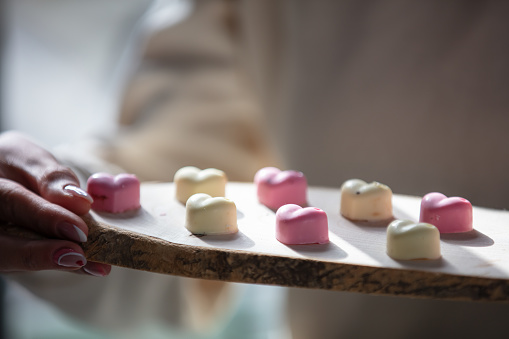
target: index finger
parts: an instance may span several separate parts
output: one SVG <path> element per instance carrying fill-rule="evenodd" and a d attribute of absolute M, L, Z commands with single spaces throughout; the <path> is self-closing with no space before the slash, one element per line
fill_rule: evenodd
<path fill-rule="evenodd" d="M 52 154 L 26 138 L 21 134 L 13 132 L 10 132 L 0 135 L 0 173 L 2 177 L 16 182 L 22 185 L 51 202 L 59 205 L 79 215 L 87 213 L 90 209 L 92 199 L 87 192 L 80 188 L 78 179 L 71 169 L 60 164 Z"/>
<path fill-rule="evenodd" d="M 40 234 L 53 238 L 67 239 L 77 242 L 87 242 L 88 227 L 85 222 L 75 214 L 64 208 L 48 201 L 28 190 L 24 187 L 12 181 L 4 179 L 0 179 L 0 220 L 8 221 L 18 226 L 30 229 Z"/>

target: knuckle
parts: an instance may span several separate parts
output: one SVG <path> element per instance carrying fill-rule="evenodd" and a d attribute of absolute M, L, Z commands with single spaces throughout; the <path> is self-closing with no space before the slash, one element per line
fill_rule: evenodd
<path fill-rule="evenodd" d="M 32 245 L 29 244 L 25 246 L 21 252 L 21 265 L 22 263 L 24 269 L 28 271 L 34 271 L 39 269 L 39 266 L 38 261 L 39 263 L 38 257 L 35 253 L 34 249 Z"/>
<path fill-rule="evenodd" d="M 0 179 L 0 203 L 2 207 L 2 215 L 3 219 L 11 220 L 15 219 L 18 213 L 18 207 L 16 203 L 18 197 L 22 196 L 25 192 L 26 189 L 20 185 L 14 182 L 4 179 Z"/>
<path fill-rule="evenodd" d="M 1 178 L 0 181 L 0 194 L 1 194 L 0 198 L 2 198 L 6 196 L 8 196 L 12 193 L 17 191 L 21 186 L 18 184 L 12 181 L 5 179 Z"/>
<path fill-rule="evenodd" d="M 54 206 L 48 203 L 40 204 L 33 207 L 31 219 L 35 221 L 35 227 L 44 233 L 48 233 L 52 234 L 57 232 L 52 226 L 54 226 L 52 220 L 58 216 L 58 212 Z"/>
<path fill-rule="evenodd" d="M 37 205 L 33 208 L 32 212 L 34 219 L 38 220 L 42 220 L 46 218 L 50 213 L 51 215 L 51 208 L 46 205 L 47 204 L 43 204 L 41 205 Z"/>
<path fill-rule="evenodd" d="M 40 195 L 46 199 L 53 201 L 53 195 L 55 194 L 69 184 L 74 184 L 79 185 L 79 180 L 71 169 L 65 166 L 56 164 L 45 169 L 44 170 L 38 180 L 38 190 Z"/>
<path fill-rule="evenodd" d="M 72 170 L 68 167 L 59 164 L 55 164 L 55 165 L 45 168 L 40 178 L 41 182 L 49 183 L 52 182 L 62 180 L 67 180 L 71 179 L 76 181 L 78 180 L 76 176 Z"/>
<path fill-rule="evenodd" d="M 14 182 L 8 180 L 0 179 L 0 220 L 7 222 L 12 222 L 19 226 L 31 228 L 46 234 L 50 234 L 54 233 L 53 224 L 52 220 L 58 215 L 58 211 L 55 206 L 34 194 L 22 186 Z"/>

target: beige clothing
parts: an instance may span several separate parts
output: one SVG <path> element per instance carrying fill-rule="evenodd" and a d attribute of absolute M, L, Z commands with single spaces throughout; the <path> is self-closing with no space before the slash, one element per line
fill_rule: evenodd
<path fill-rule="evenodd" d="M 509 26 L 507 22 L 509 3 L 501 1 L 468 2 L 456 1 L 245 1 L 241 10 L 245 26 L 246 56 L 255 72 L 253 77 L 266 105 L 267 114 L 275 125 L 289 166 L 304 171 L 312 185 L 338 186 L 345 180 L 355 177 L 387 183 L 395 193 L 422 195 L 434 191 L 465 197 L 477 205 L 509 209 L 509 150 L 509 94 Z"/>
<path fill-rule="evenodd" d="M 171 181 L 175 172 L 184 165 L 193 165 L 202 168 L 221 168 L 231 181 L 251 181 L 259 168 L 279 164 L 267 140 L 267 134 L 262 128 L 261 106 L 253 99 L 240 72 L 234 44 L 225 21 L 228 14 L 228 8 L 216 2 L 200 1 L 189 19 L 178 25 L 156 33 L 149 39 L 142 64 L 127 90 L 120 115 L 121 132 L 102 152 L 105 159 L 139 175 L 141 179 Z"/>

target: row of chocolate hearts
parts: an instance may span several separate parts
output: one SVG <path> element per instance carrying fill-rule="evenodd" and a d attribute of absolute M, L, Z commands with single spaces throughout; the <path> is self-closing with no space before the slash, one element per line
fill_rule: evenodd
<path fill-rule="evenodd" d="M 257 172 L 254 180 L 257 187 L 257 194 L 261 203 L 274 210 L 279 209 L 276 215 L 276 233 L 278 240 L 286 244 L 316 243 L 324 243 L 328 241 L 326 213 L 317 208 L 301 208 L 307 204 L 307 182 L 303 173 L 295 171 L 282 171 L 273 167 L 267 167 Z M 209 196 L 224 196 L 227 179 L 225 173 L 216 169 L 201 170 L 195 167 L 184 167 L 175 174 L 176 196 L 182 203 L 187 202 L 189 197 L 198 192 L 207 192 L 211 195 L 201 194 L 188 204 L 186 226 L 191 232 L 203 234 L 232 233 L 237 231 L 235 204 L 231 201 L 213 198 Z M 392 191 L 385 185 L 375 182 L 369 184 L 361 180 L 355 179 L 343 183 L 340 213 L 348 219 L 374 221 L 392 218 Z M 94 199 L 93 209 L 116 213 L 131 209 L 139 208 L 139 182 L 134 175 L 122 174 L 115 177 L 102 173 L 90 177 L 87 188 Z M 449 198 L 439 193 L 430 193 L 423 198 L 421 206 L 421 221 L 441 225 L 441 232 L 459 232 L 472 230 L 472 208 L 467 200 L 460 198 Z M 205 210 L 215 210 L 212 216 L 224 215 L 218 224 L 225 224 L 219 229 L 211 228 L 211 217 L 200 215 Z M 418 229 L 423 227 L 415 224 L 411 228 L 407 223 L 393 234 L 409 232 L 413 228 Z M 314 229 L 306 228 L 303 224 L 314 224 Z M 217 213 L 217 209 L 223 209 L 222 213 Z M 284 209 L 278 208 L 285 205 Z"/>

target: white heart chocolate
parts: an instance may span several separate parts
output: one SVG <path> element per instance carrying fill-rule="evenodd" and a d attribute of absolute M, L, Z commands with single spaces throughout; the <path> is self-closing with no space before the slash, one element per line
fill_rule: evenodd
<path fill-rule="evenodd" d="M 340 213 L 345 217 L 352 220 L 367 221 L 377 221 L 392 219 L 392 190 L 387 186 L 377 182 L 367 183 L 359 179 L 352 179 L 345 182 L 341 188 L 341 200 Z"/>
<path fill-rule="evenodd" d="M 197 193 L 205 193 L 214 197 L 225 197 L 225 189 L 227 178 L 224 172 L 220 170 L 212 168 L 201 170 L 198 168 L 192 166 L 188 166 L 180 169 L 175 173 L 174 180 L 176 191 L 176 196 L 177 200 L 184 204 L 185 204 L 189 197 Z"/>
<path fill-rule="evenodd" d="M 433 259 L 437 259 L 441 257 L 440 242 L 440 231 L 434 226 L 427 223 L 417 223 L 406 220 L 395 220 L 388 225 L 387 230 L 387 254 L 392 258 L 398 260 Z"/>
<path fill-rule="evenodd" d="M 196 234 L 211 235 L 238 233 L 236 204 L 233 201 L 223 197 L 213 197 L 204 193 L 193 194 L 187 201 L 186 206 L 186 222 L 185 226 L 191 233 Z"/>

